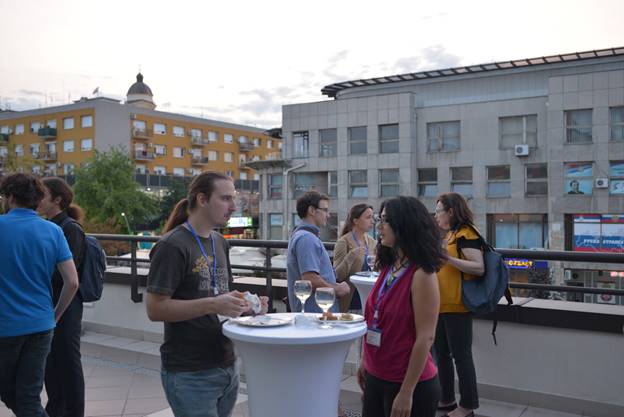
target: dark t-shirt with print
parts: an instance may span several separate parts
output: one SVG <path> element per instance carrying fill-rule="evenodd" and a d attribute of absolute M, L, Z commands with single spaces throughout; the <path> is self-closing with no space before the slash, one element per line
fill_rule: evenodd
<path fill-rule="evenodd" d="M 197 242 L 192 234 L 183 224 L 161 237 L 150 253 L 151 264 L 148 279 L 147 292 L 171 296 L 171 299 L 190 300 L 214 296 L 211 287 L 211 277 L 214 272 L 212 256 L 211 238 L 199 238 L 209 259 L 205 259 Z M 160 348 L 163 369 L 170 371 L 194 371 L 229 366 L 234 363 L 235 359 L 232 342 L 222 332 L 222 327 L 216 314 L 211 314 L 181 322 L 164 322 L 164 342 Z M 216 278 L 219 294 L 228 292 L 232 275 L 229 260 L 229 245 L 222 235 L 212 231 L 217 262 L 216 269 Z"/>

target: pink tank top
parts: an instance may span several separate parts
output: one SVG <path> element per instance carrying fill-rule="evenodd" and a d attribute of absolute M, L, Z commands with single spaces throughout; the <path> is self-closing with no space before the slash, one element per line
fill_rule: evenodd
<path fill-rule="evenodd" d="M 366 371 L 378 378 L 391 382 L 402 383 L 406 373 L 410 356 L 416 337 L 415 324 L 411 300 L 411 288 L 414 272 L 418 269 L 418 265 L 411 265 L 401 277 L 397 277 L 394 285 L 386 291 L 378 306 L 378 315 L 377 326 L 382 332 L 380 347 L 373 346 L 364 340 L 364 362 Z M 365 319 L 368 327 L 372 329 L 375 305 L 381 287 L 385 284 L 390 268 L 385 268 L 381 273 L 368 298 L 365 310 Z M 430 352 L 428 352 L 425 366 L 421 374 L 419 381 L 429 380 L 437 375 L 437 369 Z"/>

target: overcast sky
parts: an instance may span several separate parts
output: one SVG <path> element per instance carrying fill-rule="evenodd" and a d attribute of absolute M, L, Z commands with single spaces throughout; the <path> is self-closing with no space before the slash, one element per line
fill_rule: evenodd
<path fill-rule="evenodd" d="M 340 81 L 424 70 L 613 47 L 624 46 L 624 0 L 458 1 L 431 2 L 382 0 L 251 1 L 63 0 L 0 0 L 0 107 L 20 110 L 64 103 L 91 94 L 97 86 L 101 95 L 123 99 L 140 68 L 153 92 L 157 109 L 270 128 L 281 125 L 281 106 L 285 104 L 327 100 L 320 92 L 325 85 Z"/>

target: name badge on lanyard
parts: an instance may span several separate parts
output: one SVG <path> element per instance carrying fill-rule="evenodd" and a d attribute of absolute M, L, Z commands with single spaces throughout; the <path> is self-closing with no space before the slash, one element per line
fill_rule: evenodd
<path fill-rule="evenodd" d="M 215 246 L 214 239 L 211 233 L 210 237 L 212 256 L 212 272 L 209 271 L 210 276 L 211 280 L 211 287 L 212 291 L 215 296 L 219 294 L 219 292 L 216 281 L 217 273 L 217 266 Z M 195 239 L 199 247 L 202 254 L 206 260 L 208 265 L 210 263 L 210 259 L 207 254 L 203 245 L 194 229 L 187 220 L 186 224 L 188 228 L 191 232 Z"/>

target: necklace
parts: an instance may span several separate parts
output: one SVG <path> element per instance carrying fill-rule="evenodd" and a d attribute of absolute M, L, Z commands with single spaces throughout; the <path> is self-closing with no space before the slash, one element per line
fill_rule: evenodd
<path fill-rule="evenodd" d="M 386 285 L 388 286 L 392 284 L 392 283 L 397 277 L 399 273 L 400 272 L 407 266 L 409 262 L 407 260 L 403 260 L 398 267 L 393 267 L 390 271 L 390 273 L 386 281 Z"/>

